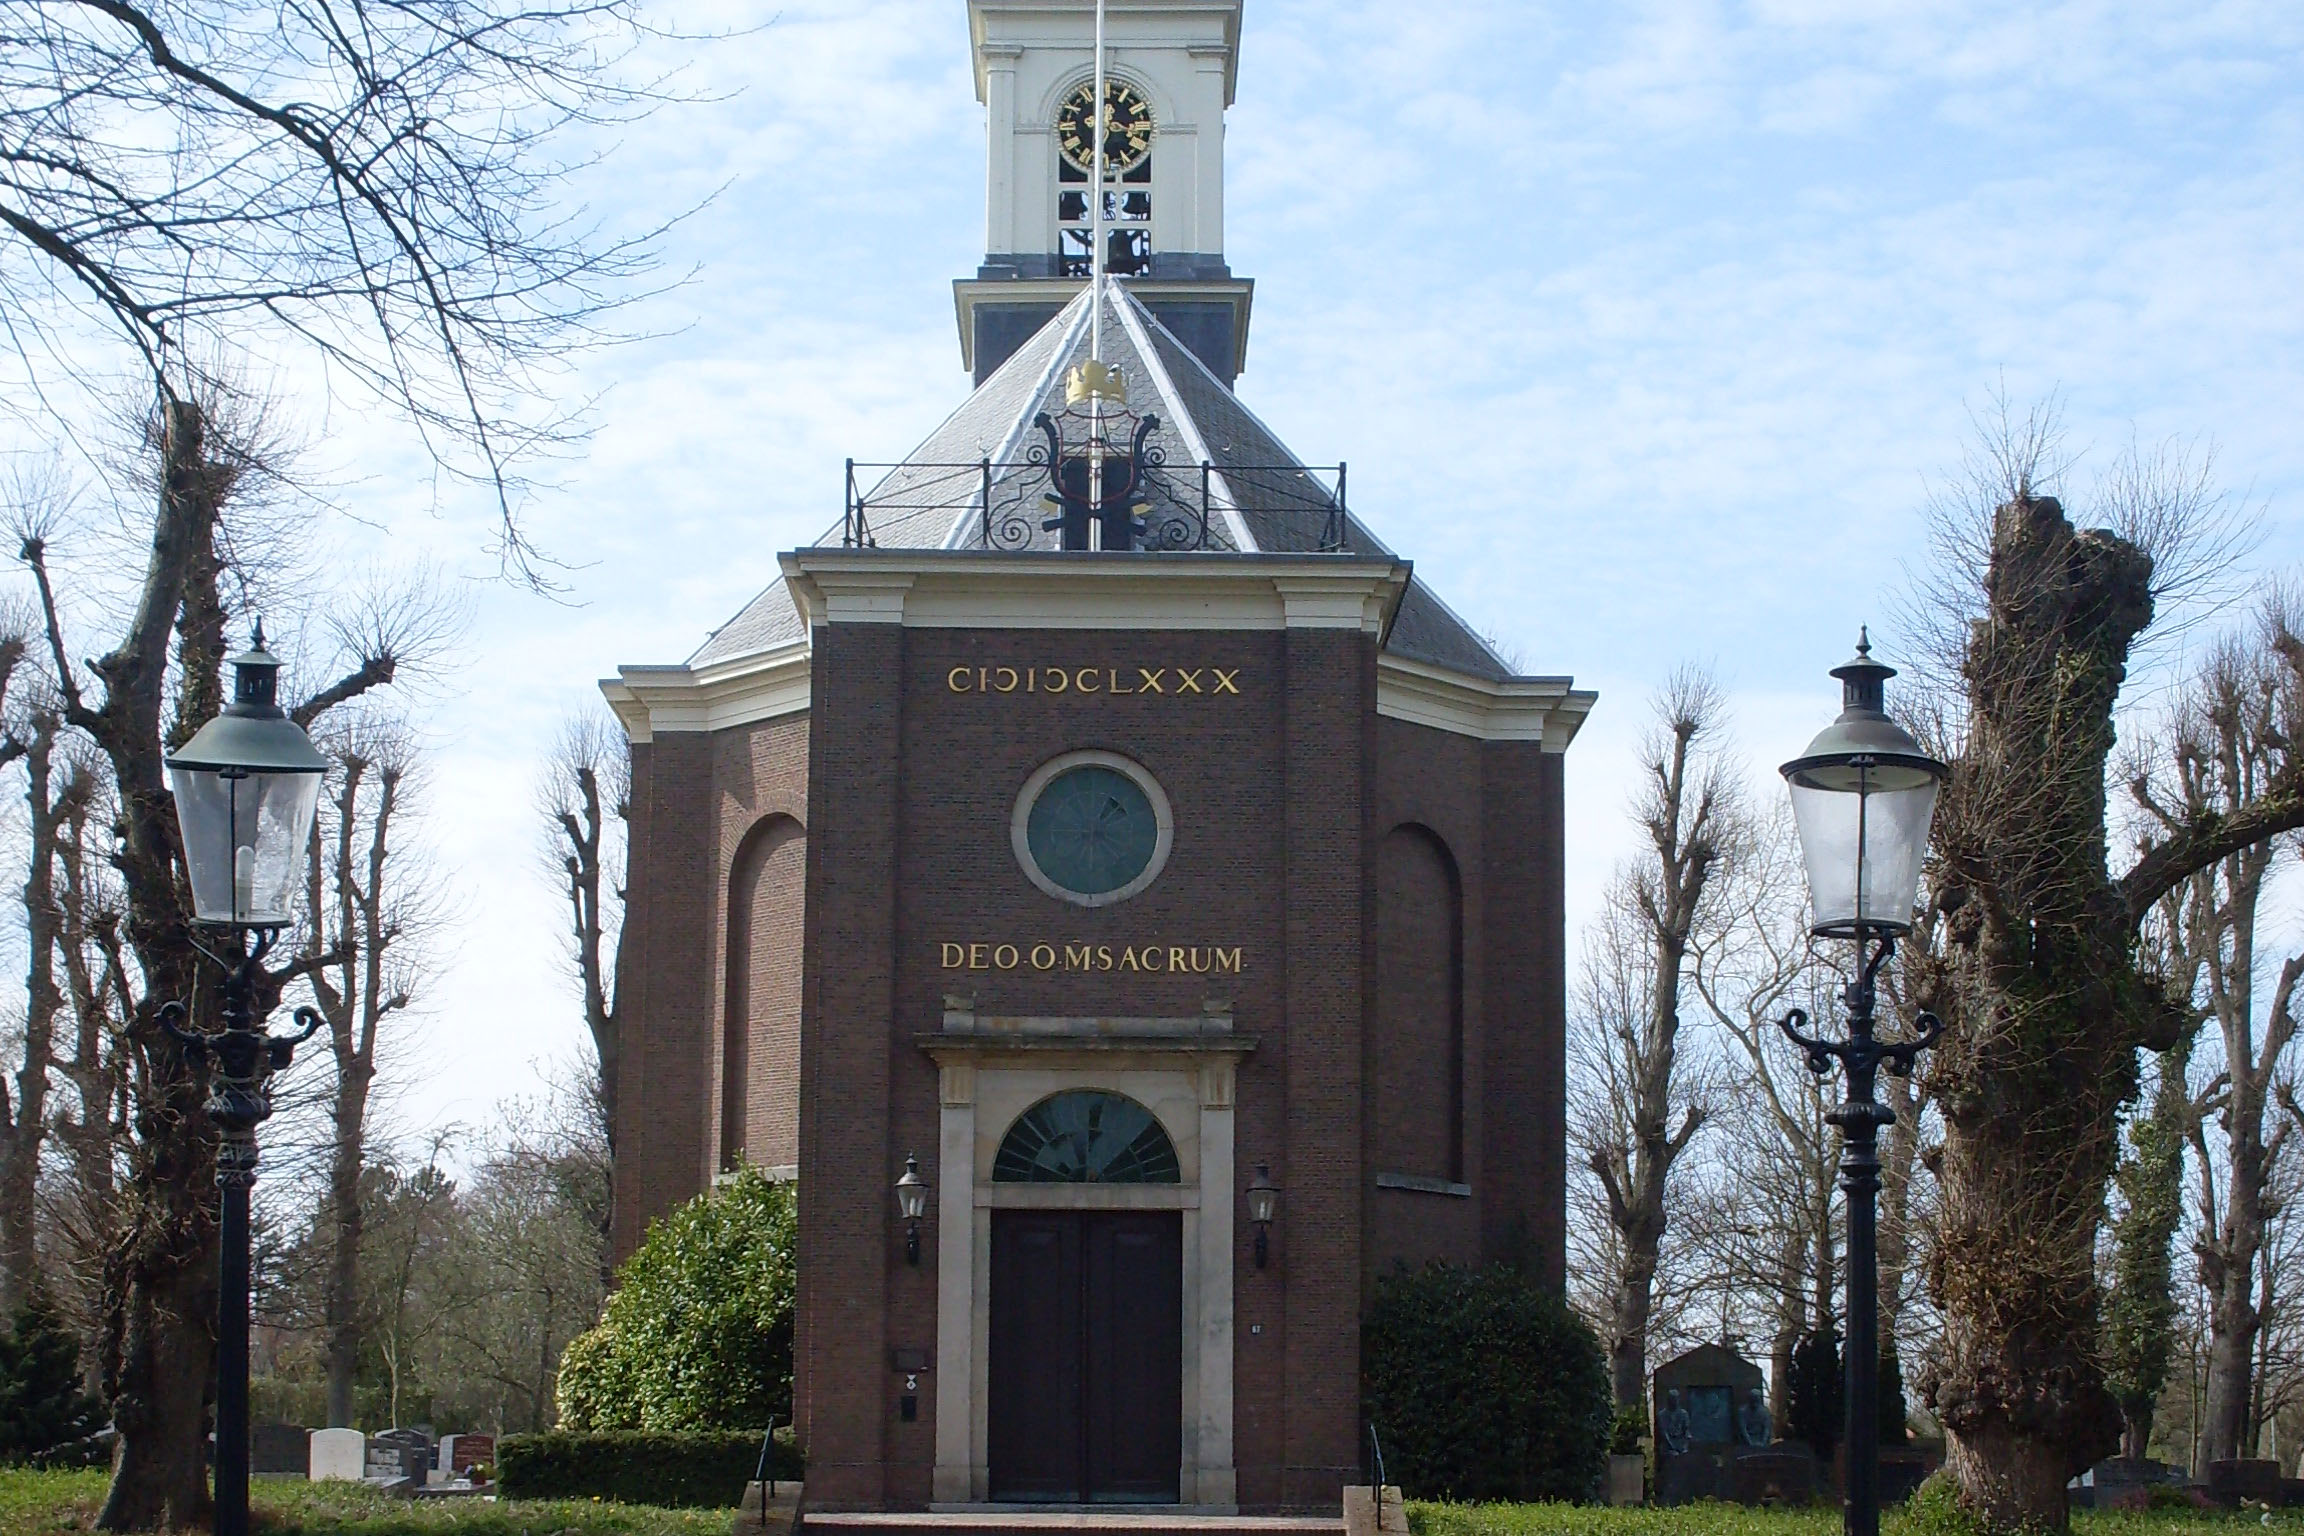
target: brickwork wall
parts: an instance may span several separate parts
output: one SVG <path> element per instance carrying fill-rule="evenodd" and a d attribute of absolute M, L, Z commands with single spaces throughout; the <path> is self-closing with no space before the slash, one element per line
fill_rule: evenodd
<path fill-rule="evenodd" d="M 880 1507 L 887 1499 L 887 1442 L 894 1397 L 889 1376 L 889 1275 L 903 1260 L 890 1190 L 895 1176 L 890 1075 L 897 1054 L 896 1011 L 898 801 L 902 742 L 904 633 L 897 625 L 833 625 L 815 631 L 809 748 L 810 798 L 801 1062 L 799 1214 L 802 1232 L 796 1369 L 802 1374 L 800 1434 L 808 1455 L 810 1504 L 825 1509 Z"/>
<path fill-rule="evenodd" d="M 1239 1182 L 1260 1158 L 1286 1179 L 1286 1058 L 1292 1017 L 1285 1006 L 1281 866 L 1286 796 L 1280 747 L 1287 663 L 1278 634 L 1102 631 L 1037 632 L 918 629 L 906 633 L 899 888 L 896 1031 L 891 1039 L 892 1157 L 918 1148 L 927 1172 L 937 1139 L 937 1076 L 913 1040 L 941 1028 L 944 995 L 970 996 L 983 1014 L 1196 1016 L 1210 998 L 1232 1001 L 1236 1029 L 1261 1043 L 1242 1066 L 1237 1093 Z M 1114 752 L 1143 765 L 1162 787 L 1174 810 L 1174 844 L 1160 878 L 1134 899 L 1091 910 L 1046 894 L 1032 884 L 1013 854 L 1011 824 L 1017 798 L 1031 774 L 1054 756 L 1080 749 Z M 1278 1346 L 1284 1257 L 1260 1274 L 1247 1259 L 1245 1202 L 1238 1209 L 1240 1306 L 1268 1325 L 1263 1336 L 1238 1336 L 1236 1453 L 1244 1501 L 1278 1502 L 1283 1448 L 1277 1406 L 1284 1390 Z M 932 1208 L 919 1269 L 891 1263 L 891 1348 L 933 1348 L 936 1226 Z M 919 1423 L 890 1426 L 890 1500 L 925 1502 L 933 1464 L 934 1394 L 923 1394 Z M 1033 944 L 1158 951 L 1159 971 L 1035 969 Z M 1239 975 L 1166 971 L 1169 948 L 1204 955 L 1218 945 L 1241 950 Z M 1050 666 L 1068 672 L 1065 691 L 976 692 L 977 679 L 1004 681 L 1003 666 L 1037 678 Z M 946 968 L 945 943 L 984 946 Z M 1199 693 L 1178 693 L 1182 668 L 1195 669 Z M 1018 947 L 1009 969 L 995 964 L 1000 943 Z M 1162 691 L 1147 690 L 1139 669 L 1155 670 Z M 1238 691 L 1214 693 L 1218 668 Z M 1096 692 L 1071 686 L 1087 670 Z M 953 692 L 954 668 L 971 691 Z"/>
<path fill-rule="evenodd" d="M 806 843 L 800 822 L 780 813 L 757 821 L 740 846 L 727 881 L 726 977 L 723 990 L 721 1165 L 732 1168 L 740 1157 L 758 1166 L 783 1167 L 797 1163 L 799 1051 Z"/>
<path fill-rule="evenodd" d="M 638 925 L 639 948 L 626 951 L 626 964 L 636 969 L 620 1026 L 627 1090 L 620 1094 L 615 1199 L 616 1253 L 621 1258 L 636 1246 L 650 1221 L 707 1186 L 717 1153 L 713 1132 L 717 1049 L 715 964 L 720 926 L 713 798 L 709 792 L 711 741 L 699 734 L 669 734 L 636 751 L 625 923 Z"/>
<path fill-rule="evenodd" d="M 1484 1008 L 1484 1153 L 1477 1184 L 1482 1210 L 1482 1248 L 1489 1257 L 1521 1257 L 1557 1288 L 1565 1282 L 1565 980 L 1562 756 L 1531 743 L 1497 742 L 1484 745 L 1487 990 Z"/>
<path fill-rule="evenodd" d="M 800 713 L 714 734 L 712 796 L 716 808 L 719 861 L 715 1007 L 721 1024 L 714 1134 L 719 1166 L 730 1167 L 738 1149 L 755 1166 L 790 1166 L 798 1160 L 799 1041 L 804 949 L 804 909 L 810 715 Z"/>
<path fill-rule="evenodd" d="M 938 1029 L 947 993 L 989 1014 L 1194 1014 L 1211 998 L 1231 1002 L 1237 1030 L 1260 1041 L 1239 1072 L 1236 1129 L 1240 1184 L 1263 1162 L 1284 1192 L 1267 1270 L 1252 1266 L 1244 1200 L 1236 1208 L 1235 1457 L 1243 1506 L 1333 1508 L 1339 1484 L 1359 1477 L 1358 1318 L 1380 1264 L 1532 1253 L 1559 1279 L 1564 1155 L 1560 759 L 1529 744 L 1490 744 L 1374 715 L 1374 643 L 1357 632 L 968 631 L 845 624 L 818 630 L 809 715 L 636 749 L 629 951 L 635 979 L 621 1080 L 618 1250 L 627 1252 L 648 1218 L 702 1188 L 724 1150 L 803 1167 L 799 1407 L 818 1507 L 918 1507 L 930 1495 L 936 1394 L 923 1391 L 917 1423 L 898 1420 L 896 1358 L 935 1348 L 935 1210 L 923 1229 L 924 1263 L 907 1266 L 891 1186 L 908 1150 L 936 1177 L 937 1073 L 915 1040 Z M 1084 748 L 1118 752 L 1149 768 L 1175 807 L 1175 843 L 1162 877 L 1130 901 L 1090 910 L 1041 893 L 1016 863 L 1009 831 L 1018 791 L 1051 756 Z M 1240 974 L 1036 967 L 1034 944 L 1111 950 L 1239 948 Z M 1095 674 L 1095 690 L 985 692 L 1006 667 Z M 1372 1188 L 1378 1171 L 1448 1177 L 1453 1169 L 1473 1198 Z M 1451 1111 L 1446 1043 L 1455 1039 L 1461 1100 Z M 1179 668 L 1196 668 L 1203 693 L 1178 694 Z M 1238 692 L 1211 691 L 1217 668 Z"/>
<path fill-rule="evenodd" d="M 1472 1197 L 1375 1188 L 1369 1194 L 1366 1281 L 1369 1285 L 1398 1263 L 1477 1262 L 1481 1258 L 1479 1178 L 1484 1146 L 1485 950 L 1483 939 L 1483 773 L 1480 743 L 1471 738 L 1389 718 L 1376 721 L 1378 752 L 1375 860 L 1379 946 L 1376 991 L 1381 1030 L 1388 1033 L 1394 1008 L 1417 1041 L 1371 1051 L 1368 1122 L 1417 1147 L 1445 1145 L 1451 1087 L 1457 1096 L 1454 1170 L 1410 1165 L 1378 1144 L 1371 1148 L 1370 1178 L 1385 1171 L 1449 1178 L 1473 1187 Z M 1439 960 L 1449 924 L 1438 909 L 1452 900 L 1456 961 L 1453 999 Z M 1461 1041 L 1454 1084 L 1448 1079 L 1444 1040 L 1451 1032 Z M 1409 1086 L 1393 1091 L 1388 1057 L 1398 1059 Z M 1388 938 L 1406 951 L 1396 963 L 1386 952 Z M 1443 1028 L 1452 1004 L 1458 1021 L 1455 1030 Z"/>
<path fill-rule="evenodd" d="M 646 1009 L 648 915 L 653 899 L 652 870 L 653 746 L 642 742 L 629 747 L 630 795 L 627 827 L 626 910 L 616 949 L 617 971 L 614 995 L 618 1039 L 617 1102 L 611 1131 L 615 1148 L 611 1193 L 611 1245 L 613 1258 L 619 1262 L 636 1247 L 646 1226 L 647 1195 L 637 1174 L 647 1157 L 648 1121 L 643 1109 L 647 1078 L 641 1021 Z"/>
<path fill-rule="evenodd" d="M 1358 1330 L 1362 1298 L 1362 1203 L 1366 1174 L 1361 1130 L 1364 1010 L 1374 953 L 1368 913 L 1372 884 L 1367 851 L 1375 738 L 1373 640 L 1352 631 L 1291 630 L 1285 636 L 1288 680 L 1283 748 L 1287 978 L 1287 1156 L 1275 1175 L 1288 1199 L 1285 1437 L 1280 1504 L 1327 1508 L 1360 1473 Z M 1241 1468 L 1242 1502 L 1269 1500 Z"/>

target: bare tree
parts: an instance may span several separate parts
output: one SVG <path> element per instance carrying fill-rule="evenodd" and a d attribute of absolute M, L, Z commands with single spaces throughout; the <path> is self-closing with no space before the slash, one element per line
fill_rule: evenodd
<path fill-rule="evenodd" d="M 1726 1076 L 1737 1153 L 1729 1177 L 1739 1192 L 1742 1221 L 1727 1230 L 1742 1250 L 1740 1262 L 1767 1289 L 1772 1416 L 1785 1423 L 1794 1347 L 1802 1335 L 1833 1330 L 1839 1265 L 1834 1210 L 1835 1148 L 1825 1116 L 1836 1100 L 1784 1041 L 1777 1022 L 1795 1003 L 1813 1004 L 1827 979 L 1808 942 L 1805 885 L 1786 810 L 1781 810 L 1744 839 L 1744 856 L 1724 872 L 1720 936 L 1702 955 L 1694 977 L 1697 997 L 1729 1048 Z"/>
<path fill-rule="evenodd" d="M 492 1401 L 500 1430 L 531 1431 L 550 1427 L 554 1416 L 554 1387 L 561 1353 L 571 1339 L 597 1323 L 605 1296 L 602 1242 L 591 1195 L 588 1136 L 538 1138 L 530 1133 L 488 1157 L 460 1198 L 456 1236 L 439 1250 L 431 1282 L 442 1319 L 435 1342 L 432 1380 L 436 1388 L 452 1383 L 462 1399 Z"/>
<path fill-rule="evenodd" d="M 105 1384 L 119 1434 L 112 1484 L 98 1522 L 106 1529 L 145 1529 L 208 1519 L 202 1411 L 214 1353 L 210 1329 L 216 1270 L 215 1134 L 204 1109 L 206 1074 L 161 1024 L 162 1003 L 183 1000 L 197 1029 L 217 1028 L 217 1000 L 192 930 L 178 829 L 163 772 L 163 752 L 219 710 L 228 622 L 226 505 L 261 484 L 267 465 L 245 440 L 211 433 L 219 418 L 209 406 L 171 399 L 155 414 L 150 449 L 157 464 L 150 552 L 118 642 L 85 669 L 101 693 L 84 688 L 51 574 L 45 536 L 26 537 L 20 550 L 38 589 L 46 646 L 65 721 L 100 753 L 117 802 L 117 844 L 109 859 L 120 881 L 125 1073 L 131 1109 L 117 1237 L 106 1257 Z M 388 649 L 357 658 L 349 671 L 293 711 L 305 721 L 392 678 L 398 663 Z M 258 1003 L 269 1007 L 300 964 L 259 976 Z"/>
<path fill-rule="evenodd" d="M 1709 676 L 1689 669 L 1673 676 L 1656 702 L 1657 723 L 1643 749 L 1642 787 L 1633 811 L 1650 846 L 1620 870 L 1588 975 L 1577 1038 L 1580 1069 L 1606 1100 L 1595 1106 L 1588 1092 L 1577 1130 L 1584 1158 L 1604 1190 L 1620 1263 L 1604 1322 L 1615 1400 L 1620 1407 L 1640 1403 L 1645 1387 L 1647 1342 L 1658 1258 L 1668 1222 L 1668 1189 L 1673 1169 L 1707 1115 L 1680 1071 L 1681 1012 L 1698 950 L 1711 939 L 1717 916 L 1715 876 L 1723 860 L 1734 860 L 1743 834 L 1742 811 L 1731 776 L 1712 747 L 1724 703 Z"/>
<path fill-rule="evenodd" d="M 2296 1027 L 2288 1006 L 2303 959 L 2286 968 L 2258 1040 L 2258 918 L 2281 845 L 2269 840 L 2232 850 L 2191 874 L 2161 904 L 2178 971 L 2190 985 L 2181 997 L 2217 1023 L 2221 1066 L 2192 1098 L 2186 1128 L 2197 1153 L 2199 1230 L 2194 1242 L 2201 1283 L 2211 1295 L 2202 1463 L 2236 1458 L 2248 1437 L 2260 1324 L 2258 1263 L 2269 1215 L 2266 1205 L 2286 1128 L 2264 1135 L 2275 1079 Z M 2131 793 L 2159 837 L 2248 811 L 2285 766 L 2292 742 L 2303 725 L 2294 674 L 2277 652 L 2281 636 L 2293 633 L 2288 603 L 2275 596 L 2254 637 L 2219 643 L 2187 686 L 2177 720 L 2157 764 L 2131 778 Z M 2211 1150 L 2206 1127 L 2212 1115 L 2222 1129 L 2220 1154 Z"/>
<path fill-rule="evenodd" d="M 538 797 L 547 826 L 547 862 L 568 905 L 569 954 L 597 1070 L 595 1101 L 603 1142 L 613 1160 L 620 1053 L 619 979 L 624 893 L 622 878 L 630 791 L 629 762 L 621 731 L 613 721 L 593 712 L 567 721 L 546 766 Z"/>
<path fill-rule="evenodd" d="M 2304 825 L 2304 770 L 2286 763 L 2244 813 L 2185 824 L 2153 840 L 2122 876 L 2108 867 L 2107 780 L 2114 716 L 2133 650 L 2164 600 L 2217 554 L 2220 505 L 2200 466 L 2178 454 L 2125 456 L 2102 486 L 2102 527 L 2083 531 L 2039 485 L 2055 441 L 2051 421 L 2039 416 L 1999 434 L 1974 481 L 1978 496 L 1946 511 L 1943 577 L 1931 595 L 1943 645 L 1938 674 L 1956 720 L 1949 778 L 1937 809 L 1929 901 L 1944 925 L 1939 975 L 1921 964 L 1913 995 L 1945 1019 L 1947 1034 L 1929 1060 L 1927 1081 L 1946 1128 L 1938 1179 L 1943 1211 L 1930 1261 L 1931 1289 L 1945 1316 L 1942 1349 L 1921 1383 L 1949 1438 L 1947 1466 L 1963 1505 L 1994 1526 L 2065 1526 L 2067 1479 L 2117 1446 L 2122 1419 L 2103 1376 L 2095 1241 L 2117 1157 L 2121 1109 L 2136 1093 L 2138 1047 L 2166 1048 L 2187 1022 L 2137 964 L 2137 929 L 2167 891 L 2230 853 Z"/>
<path fill-rule="evenodd" d="M 103 1268 L 119 1234 L 118 1172 L 129 1141 L 128 1054 L 124 1048 L 132 1001 L 122 930 L 123 910 L 120 883 L 110 862 L 116 800 L 94 752 L 82 737 L 65 737 L 67 779 L 56 797 L 64 820 L 57 846 L 59 953 L 71 1013 L 71 1052 L 55 1064 L 73 1096 L 53 1117 L 53 1135 L 63 1155 L 60 1177 L 42 1203 L 52 1276 L 64 1282 L 55 1298 L 89 1345 L 82 1351 L 87 1390 L 101 1392 L 103 1381 Z"/>
<path fill-rule="evenodd" d="M 322 1288 L 327 1372 L 327 1413 L 331 1426 L 353 1425 L 355 1380 L 366 1338 L 359 1272 L 365 1216 L 363 1177 L 367 1167 L 370 1101 L 378 1066 L 379 1037 L 388 1020 L 408 1008 L 421 975 L 411 947 L 430 923 L 429 904 L 401 843 L 413 749 L 410 734 L 397 721 L 371 716 L 353 718 L 322 743 L 330 761 L 324 813 L 315 820 L 307 878 L 311 921 L 307 936 L 308 982 L 326 1025 L 332 1071 L 326 1090 L 330 1150 L 318 1224 L 327 1235 L 328 1264 Z"/>
<path fill-rule="evenodd" d="M 493 483 L 503 510 L 500 551 L 510 568 L 535 578 L 511 495 L 518 461 L 566 435 L 564 412 L 531 410 L 537 375 L 589 340 L 648 267 L 653 230 L 622 239 L 553 206 L 565 182 L 590 162 L 561 146 L 569 133 L 642 115 L 665 99 L 653 80 L 626 78 L 635 48 L 650 35 L 637 0 L 555 0 L 528 6 L 469 0 L 371 5 L 350 13 L 275 0 L 212 0 L 162 7 L 125 0 L 13 4 L 0 35 L 0 305 L 9 344 L 36 381 L 114 374 L 88 347 L 99 337 L 125 344 L 165 401 L 194 398 L 201 356 L 297 348 L 414 421 L 441 462 Z"/>
<path fill-rule="evenodd" d="M 20 733 L 12 730 L 0 745 L 0 761 L 21 757 L 25 765 L 27 877 L 20 894 L 26 919 L 27 970 L 22 1050 L 12 1103 L 4 1085 L 0 1085 L 0 1306 L 10 1318 L 40 1289 L 36 1225 L 38 1180 L 48 1137 L 50 1079 L 55 1066 L 55 1028 L 65 1002 L 55 980 L 57 921 L 55 901 L 57 846 L 64 816 L 53 789 L 58 721 L 52 712 L 35 709 Z M 23 659 L 26 647 L 20 634 L 0 639 L 0 701 Z"/>

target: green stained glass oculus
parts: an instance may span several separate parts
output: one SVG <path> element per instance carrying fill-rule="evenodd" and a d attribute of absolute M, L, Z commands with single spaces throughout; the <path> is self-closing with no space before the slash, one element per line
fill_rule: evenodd
<path fill-rule="evenodd" d="M 1083 896 L 1102 896 L 1126 887 L 1143 875 L 1156 855 L 1159 831 L 1155 809 L 1142 787 L 1126 774 L 1098 762 L 1069 768 L 1047 782 L 1033 802 L 1026 819 L 1026 842 L 1032 861 L 1050 882 Z"/>
<path fill-rule="evenodd" d="M 1073 1090 L 1046 1098 L 1019 1116 L 1001 1142 L 993 1167 L 994 1182 L 1037 1183 L 1179 1183 L 1180 1173 L 1174 1145 L 1148 1109 L 1123 1095 L 1097 1090 Z"/>

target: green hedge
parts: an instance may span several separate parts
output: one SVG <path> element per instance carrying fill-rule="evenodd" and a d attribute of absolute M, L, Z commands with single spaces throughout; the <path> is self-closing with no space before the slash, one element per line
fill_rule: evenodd
<path fill-rule="evenodd" d="M 1611 1400 L 1602 1350 L 1591 1332 L 1549 1288 L 1508 1266 L 1475 1270 L 1435 1263 L 1420 1271 L 1401 1270 L 1381 1279 L 1362 1333 L 1364 1413 L 1381 1438 L 1388 1477 L 1411 1497 L 1468 1500 L 1585 1500 L 1598 1493 L 1611 1429 Z"/>
<path fill-rule="evenodd" d="M 625 1431 L 593 1433 L 552 1432 L 508 1437 L 498 1444 L 496 1468 L 501 1496 L 512 1499 L 598 1499 L 666 1507 L 735 1507 L 758 1467 L 762 1435 L 756 1431 L 649 1432 Z M 798 1481 L 804 1466 L 789 1429 L 778 1430 L 769 1469 L 778 1480 Z"/>

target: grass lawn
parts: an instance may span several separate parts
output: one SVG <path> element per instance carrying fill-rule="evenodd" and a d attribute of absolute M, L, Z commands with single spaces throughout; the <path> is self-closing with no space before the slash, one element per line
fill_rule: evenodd
<path fill-rule="evenodd" d="M 1554 1504 L 1445 1504 L 1410 1501 L 1406 1508 L 1413 1536 L 1836 1536 L 1843 1526 L 1837 1506 L 1795 1510 L 1757 1510 L 1710 1502 L 1668 1509 L 1622 1509 Z M 2074 1511 L 2073 1536 L 2239 1536 L 2243 1529 L 2264 1530 L 2261 1514 L 2163 1510 L 2146 1513 Z M 1883 1513 L 1882 1536 L 1939 1536 L 1942 1528 L 1893 1509 Z M 2304 1532 L 2304 1510 L 2289 1509 L 2271 1514 L 2270 1528 L 2295 1536 Z"/>
<path fill-rule="evenodd" d="M 733 1514 L 727 1510 L 676 1510 L 598 1502 L 438 1500 L 421 1502 L 392 1498 L 354 1484 L 259 1480 L 252 1491 L 256 1529 L 270 1536 L 654 1536 L 726 1536 Z M 1414 1536 L 1833 1536 L 1841 1527 L 1837 1508 L 1757 1511 L 1710 1503 L 1665 1510 L 1538 1504 L 1457 1505 L 1411 1501 L 1407 1509 Z M 46 1472 L 0 1469 L 0 1536 L 91 1531 L 107 1485 L 102 1471 Z M 2162 1510 L 2148 1514 L 2078 1512 L 2074 1520 L 2074 1536 L 2232 1536 L 2266 1527 L 2262 1516 Z M 1940 1530 L 1892 1510 L 1884 1521 L 1883 1536 L 1941 1536 Z M 2270 1515 L 2271 1529 L 2304 1536 L 2304 1510 L 2291 1509 Z"/>
<path fill-rule="evenodd" d="M 389 1497 L 355 1484 L 257 1480 L 251 1495 L 254 1528 L 271 1536 L 511 1536 L 728 1536 L 732 1510 L 676 1510 L 598 1502 L 442 1500 L 414 1501 Z M 0 1536 L 91 1531 L 108 1483 L 103 1471 L 44 1472 L 0 1469 Z"/>

